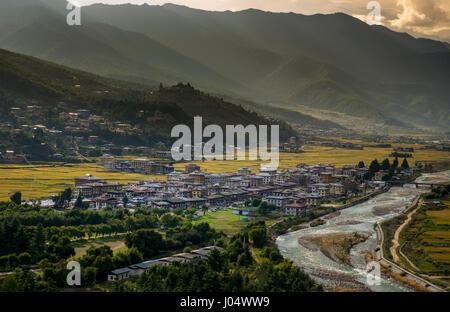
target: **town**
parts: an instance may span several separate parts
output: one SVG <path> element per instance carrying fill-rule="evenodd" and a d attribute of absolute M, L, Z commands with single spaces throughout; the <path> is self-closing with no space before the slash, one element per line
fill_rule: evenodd
<path fill-rule="evenodd" d="M 134 209 L 138 207 L 155 208 L 162 208 L 169 211 L 179 208 L 184 210 L 190 207 L 200 208 L 205 205 L 208 209 L 232 208 L 235 214 L 242 215 L 250 219 L 256 218 L 259 212 L 247 203 L 255 198 L 267 202 L 270 211 L 275 211 L 281 214 L 292 216 L 305 216 L 308 210 L 327 203 L 348 201 L 378 191 L 386 185 L 386 170 L 377 170 L 371 179 L 367 179 L 371 167 L 362 165 L 348 165 L 338 168 L 331 164 L 319 164 L 311 166 L 299 164 L 294 168 L 279 171 L 270 167 L 262 167 L 257 174 L 245 166 L 231 173 L 212 173 L 202 172 L 201 167 L 194 164 L 187 164 L 184 171 L 174 171 L 172 166 L 162 165 L 148 159 L 139 158 L 130 160 L 121 160 L 109 155 L 104 155 L 99 159 L 105 169 L 152 174 L 157 173 L 166 175 L 166 181 L 154 180 L 131 181 L 126 184 L 106 181 L 105 179 L 88 174 L 75 178 L 73 196 L 65 208 L 70 209 L 83 207 L 94 210 L 123 208 Z M 414 170 L 405 167 L 391 179 L 398 179 L 412 174 Z M 54 201 L 51 199 L 40 202 L 41 206 L 53 207 Z"/>

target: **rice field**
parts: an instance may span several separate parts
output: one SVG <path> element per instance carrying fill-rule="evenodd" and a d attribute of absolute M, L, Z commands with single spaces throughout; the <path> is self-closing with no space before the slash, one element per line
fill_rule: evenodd
<path fill-rule="evenodd" d="M 105 170 L 99 164 L 91 163 L 87 163 L 64 165 L 56 163 L 45 164 L 23 165 L 4 164 L 0 165 L 0 200 L 8 200 L 10 195 L 16 191 L 21 191 L 23 199 L 33 199 L 46 198 L 52 194 L 56 194 L 68 187 L 73 187 L 75 177 L 91 174 L 110 181 L 124 183 L 137 180 L 160 179 L 165 179 L 165 176 L 158 176 L 117 172 L 113 172 Z"/>
<path fill-rule="evenodd" d="M 427 211 L 427 215 L 433 217 L 433 221 L 434 223 L 439 225 L 442 224 L 446 224 L 450 225 L 450 209 L 443 209 L 445 210 L 435 211 Z"/>
<path fill-rule="evenodd" d="M 57 193 L 68 187 L 73 187 L 74 178 L 88 173 L 112 181 L 124 183 L 136 180 L 158 179 L 165 180 L 165 176 L 136 174 L 106 171 L 97 163 L 63 165 L 59 163 L 37 163 L 32 165 L 0 164 L 0 200 L 8 200 L 10 195 L 16 191 L 21 191 L 24 199 L 41 199 Z M 304 146 L 304 153 L 280 153 L 280 160 L 279 169 L 293 168 L 300 163 L 311 165 L 319 163 L 330 163 L 340 166 L 347 164 L 355 165 L 361 160 L 367 163 L 376 158 L 380 161 L 384 159 L 392 152 L 392 148 L 366 148 L 362 150 L 355 150 L 318 146 Z M 254 160 L 217 161 L 207 160 L 178 163 L 174 165 L 176 170 L 183 170 L 187 164 L 194 163 L 200 166 L 202 171 L 214 173 L 235 172 L 240 168 L 245 166 L 250 168 L 253 172 L 258 172 L 261 165 L 267 164 L 267 162 Z M 419 146 L 415 146 L 414 158 L 407 159 L 411 166 L 418 160 L 425 161 L 441 161 L 450 159 L 450 152 L 439 151 L 421 150 Z"/>
<path fill-rule="evenodd" d="M 312 165 L 320 163 L 325 164 L 334 164 L 337 166 L 342 166 L 347 164 L 356 165 L 359 161 L 363 161 L 369 163 L 376 158 L 381 162 L 384 159 L 392 152 L 392 148 L 375 148 L 369 147 L 362 150 L 353 150 L 340 148 L 317 146 L 306 146 L 303 153 L 280 153 L 280 160 L 279 169 L 294 168 L 297 164 L 302 163 Z M 184 170 L 185 165 L 192 163 L 199 165 L 203 171 L 215 173 L 228 172 L 234 172 L 238 169 L 244 166 L 249 167 L 252 171 L 257 172 L 261 165 L 269 164 L 267 162 L 254 160 L 234 161 L 219 160 L 215 161 L 206 160 L 204 161 L 196 161 L 174 164 L 176 170 Z M 415 161 L 442 161 L 450 159 L 450 152 L 425 150 L 418 149 L 418 145 L 413 147 L 417 148 L 413 154 L 414 158 L 408 158 L 409 165 L 414 165 Z M 391 162 L 394 159 L 390 158 Z"/>
<path fill-rule="evenodd" d="M 439 262 L 446 263 L 450 264 L 450 247 L 424 247 L 425 251 L 426 250 L 430 257 L 438 261 Z"/>

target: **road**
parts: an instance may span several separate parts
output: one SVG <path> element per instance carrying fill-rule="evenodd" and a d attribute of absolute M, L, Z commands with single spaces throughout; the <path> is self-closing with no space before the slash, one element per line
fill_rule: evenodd
<path fill-rule="evenodd" d="M 416 275 L 403 268 L 392 262 L 384 258 L 383 251 L 384 235 L 382 230 L 379 224 L 377 224 L 376 229 L 378 243 L 377 241 L 377 249 L 376 254 L 377 260 L 381 264 L 389 268 L 393 272 L 401 274 L 406 278 L 412 281 L 417 283 L 433 292 L 445 292 L 445 290 Z"/>
<path fill-rule="evenodd" d="M 399 262 L 400 259 L 398 255 L 397 251 L 400 245 L 399 240 L 400 233 L 401 233 L 404 228 L 408 225 L 412 218 L 412 215 L 416 213 L 418 209 L 422 206 L 423 201 L 421 198 L 418 203 L 416 208 L 407 215 L 407 219 L 398 227 L 394 235 L 394 237 L 392 241 L 392 245 L 390 249 L 391 254 L 394 262 Z M 413 207 L 417 202 L 417 198 L 412 205 Z"/>

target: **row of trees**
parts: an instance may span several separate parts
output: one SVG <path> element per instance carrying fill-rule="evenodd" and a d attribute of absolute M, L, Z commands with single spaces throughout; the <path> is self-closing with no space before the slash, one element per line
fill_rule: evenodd
<path fill-rule="evenodd" d="M 380 164 L 377 159 L 374 160 L 370 163 L 368 172 L 364 175 L 363 180 L 369 180 L 373 178 L 377 172 L 381 170 L 389 172 L 384 176 L 383 175 L 383 180 L 389 180 L 395 173 L 403 169 L 408 169 L 409 165 L 407 160 L 405 157 L 402 163 L 399 168 L 399 162 L 397 156 L 391 164 L 388 158 L 384 159 Z M 358 168 L 364 168 L 365 166 L 364 162 L 361 160 L 358 164 Z"/>

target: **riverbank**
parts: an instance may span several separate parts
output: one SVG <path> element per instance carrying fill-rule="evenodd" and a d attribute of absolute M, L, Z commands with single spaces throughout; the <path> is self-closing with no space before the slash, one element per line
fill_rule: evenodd
<path fill-rule="evenodd" d="M 339 216 L 341 210 L 347 209 L 365 202 L 379 195 L 387 192 L 390 190 L 390 186 L 386 186 L 378 190 L 362 197 L 350 203 L 343 205 L 335 207 L 319 207 L 314 214 L 310 217 L 301 217 L 289 218 L 276 223 L 272 225 L 268 228 L 268 233 L 271 240 L 276 241 L 278 236 L 283 235 L 292 231 L 296 231 L 302 229 L 302 225 L 308 223 L 321 217 L 324 217 L 324 219 L 331 218 Z"/>
<path fill-rule="evenodd" d="M 450 213 L 448 202 L 449 197 L 445 195 L 436 195 L 436 191 L 432 193 L 422 194 L 417 204 L 412 206 L 401 215 L 385 222 L 381 226 L 384 237 L 383 248 L 384 258 L 396 264 L 406 270 L 424 279 L 430 284 L 435 284 L 435 291 L 448 289 L 448 260 L 449 248 L 448 231 L 450 224 L 450 218 L 447 217 Z"/>
<path fill-rule="evenodd" d="M 350 259 L 350 251 L 352 247 L 364 241 L 371 235 L 367 234 L 363 234 L 356 232 L 351 233 L 337 233 L 322 235 L 311 235 L 313 236 L 299 238 L 299 244 L 308 249 L 314 251 L 320 250 L 323 254 L 332 260 L 336 262 L 350 266 L 352 266 Z"/>

